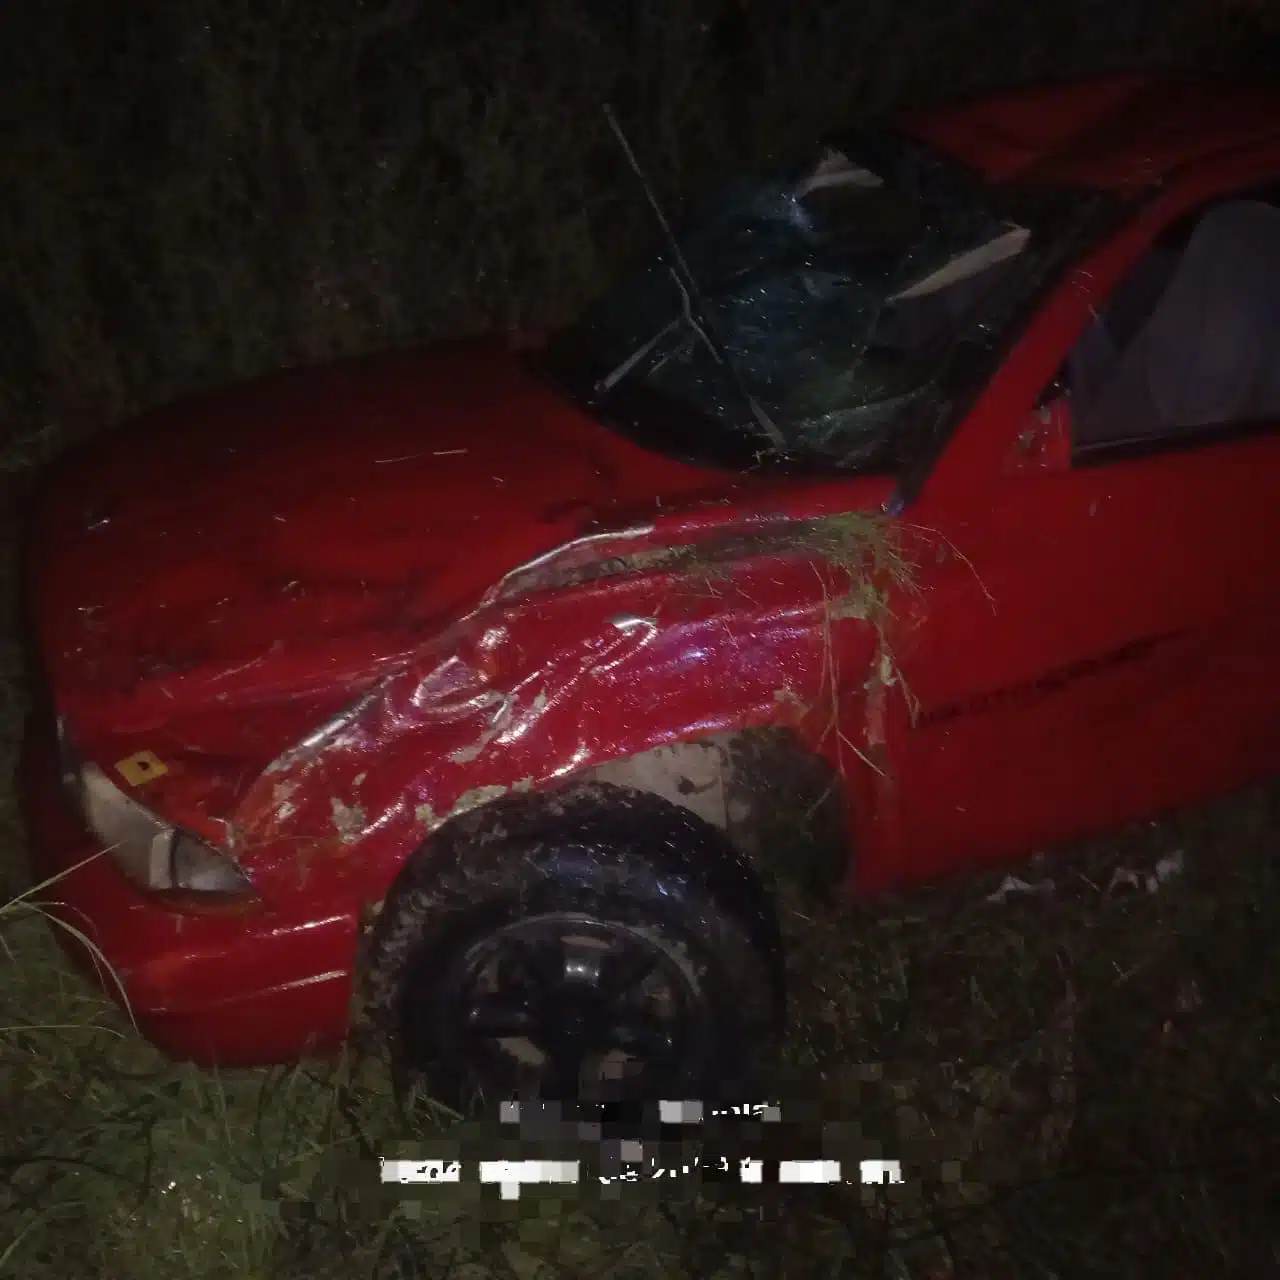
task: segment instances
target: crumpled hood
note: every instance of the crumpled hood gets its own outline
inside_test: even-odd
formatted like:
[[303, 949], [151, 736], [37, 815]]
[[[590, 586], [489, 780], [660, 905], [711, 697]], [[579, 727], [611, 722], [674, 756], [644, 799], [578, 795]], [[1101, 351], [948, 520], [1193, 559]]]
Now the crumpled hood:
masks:
[[654, 498], [733, 488], [733, 479], [651, 455], [599, 425], [535, 375], [521, 356], [496, 344], [454, 344], [281, 375], [159, 412], [97, 440], [68, 459], [53, 475], [35, 522], [31, 567], [35, 615], [47, 672], [59, 703], [134, 700], [158, 692], [171, 702], [236, 704], [323, 689], [351, 691], [402, 656], [505, 572], [588, 528], [654, 509]]

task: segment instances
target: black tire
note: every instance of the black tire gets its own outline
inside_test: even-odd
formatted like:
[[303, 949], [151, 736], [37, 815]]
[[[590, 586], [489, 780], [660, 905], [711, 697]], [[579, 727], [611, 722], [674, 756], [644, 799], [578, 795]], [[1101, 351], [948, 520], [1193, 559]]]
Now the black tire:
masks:
[[594, 785], [548, 796], [511, 798], [447, 825], [409, 865], [384, 906], [372, 943], [371, 1010], [389, 1040], [402, 1081], [421, 1082], [431, 1097], [469, 1113], [507, 1099], [532, 1096], [569, 1100], [752, 1097], [760, 1066], [782, 1026], [784, 999], [780, 934], [772, 901], [754, 873], [718, 830], [662, 798], [616, 786]]

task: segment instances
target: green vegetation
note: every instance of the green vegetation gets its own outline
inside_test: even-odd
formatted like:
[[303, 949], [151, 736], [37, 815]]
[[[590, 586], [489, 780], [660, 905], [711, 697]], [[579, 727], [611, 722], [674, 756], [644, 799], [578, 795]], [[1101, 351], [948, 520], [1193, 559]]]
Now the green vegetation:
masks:
[[[0, 799], [0, 1003], [0, 1277], [334, 1276], [578, 1277], [1256, 1275], [1275, 1273], [1280, 1101], [1278, 793], [1267, 790], [1112, 838], [1017, 874], [1053, 888], [989, 902], [1002, 873], [829, 919], [787, 894], [796, 1020], [786, 1059], [848, 1143], [853, 1129], [919, 1174], [900, 1187], [771, 1189], [667, 1183], [610, 1199], [530, 1192], [513, 1204], [457, 1187], [398, 1202], [376, 1187], [377, 1148], [410, 1135], [377, 1061], [214, 1075], [166, 1063], [133, 1033], [127, 1018], [68, 969], [30, 897], [12, 795]], [[9, 8], [0, 27], [0, 390], [6, 530], [30, 475], [64, 444], [151, 404], [268, 369], [495, 326], [551, 324], [569, 315], [617, 268], [648, 225], [598, 111], [610, 99], [671, 209], [730, 174], [877, 107], [1017, 80], [1189, 58], [1228, 64], [1275, 18], [1265, 4], [1067, 3], [1047, 12], [1001, 0], [778, 6], [744, 19], [734, 3], [432, 5], [401, 0], [63, 2]], [[19, 650], [10, 625], [0, 648], [0, 750], [13, 762], [24, 712]], [[1178, 849], [1184, 869], [1154, 892], [1125, 886], [1120, 867], [1151, 875]], [[414, 1118], [415, 1130], [462, 1136], [446, 1116]]]

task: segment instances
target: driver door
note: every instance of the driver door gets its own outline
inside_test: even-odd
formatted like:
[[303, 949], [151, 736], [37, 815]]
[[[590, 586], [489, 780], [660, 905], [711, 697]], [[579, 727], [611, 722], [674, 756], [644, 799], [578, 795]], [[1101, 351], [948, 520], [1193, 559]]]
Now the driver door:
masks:
[[[1280, 243], [1280, 202], [1214, 201], [1181, 222], [1168, 206], [1063, 287], [960, 433], [908, 520], [933, 531], [937, 552], [921, 566], [921, 593], [901, 607], [893, 640], [907, 691], [896, 756], [898, 836], [914, 877], [1102, 830], [1280, 772], [1280, 427]], [[1166, 249], [1159, 232], [1185, 232], [1166, 278], [1153, 289], [1150, 253]], [[1225, 348], [1207, 336], [1226, 331], [1249, 338], [1251, 358], [1224, 370]], [[1046, 340], [1077, 310], [1080, 334], [1064, 363]], [[1046, 382], [1057, 364], [1066, 375], [1037, 408], [1016, 408], [1016, 396]], [[1113, 282], [1090, 298], [1088, 283]]]

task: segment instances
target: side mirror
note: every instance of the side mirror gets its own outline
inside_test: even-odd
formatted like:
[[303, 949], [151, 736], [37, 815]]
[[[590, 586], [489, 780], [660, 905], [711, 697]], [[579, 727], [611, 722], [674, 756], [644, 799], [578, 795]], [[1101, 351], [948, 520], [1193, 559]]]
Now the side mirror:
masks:
[[1061, 394], [1032, 410], [1026, 417], [1011, 444], [1003, 469], [1005, 475], [1041, 474], [1069, 471], [1071, 463], [1071, 418], [1069, 397]]

